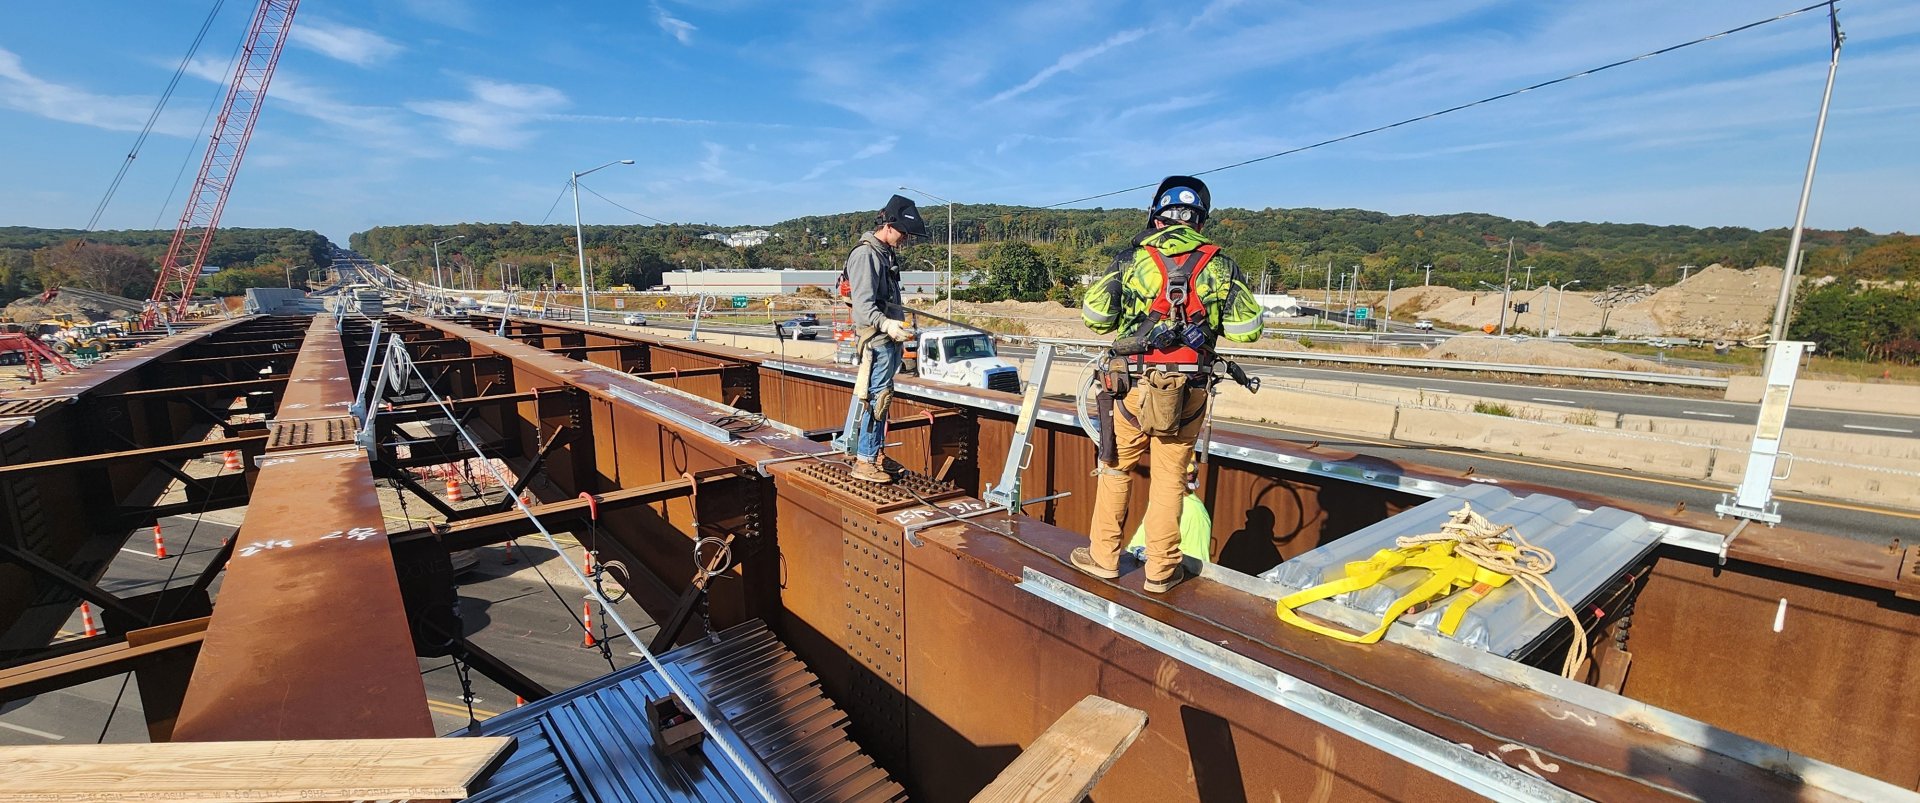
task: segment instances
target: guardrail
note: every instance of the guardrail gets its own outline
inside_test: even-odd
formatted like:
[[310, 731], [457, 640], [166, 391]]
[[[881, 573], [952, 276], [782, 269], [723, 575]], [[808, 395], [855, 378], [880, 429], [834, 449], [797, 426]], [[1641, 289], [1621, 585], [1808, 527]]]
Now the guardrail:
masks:
[[[1325, 362], [1390, 366], [1439, 370], [1561, 376], [1721, 389], [1729, 385], [1728, 377], [1697, 376], [1605, 369], [1591, 369], [1504, 363], [1478, 362], [1370, 355], [1354, 355], [1304, 351], [1300, 352], [1259, 349], [1221, 349], [1217, 352], [1226, 357], [1267, 360], [1289, 360], [1299, 362]], [[1104, 348], [1110, 345], [1108, 341], [1044, 338], [1049, 343], [1090, 348]], [[1003, 336], [1002, 339], [1017, 342], [1042, 340], [1026, 336]]]

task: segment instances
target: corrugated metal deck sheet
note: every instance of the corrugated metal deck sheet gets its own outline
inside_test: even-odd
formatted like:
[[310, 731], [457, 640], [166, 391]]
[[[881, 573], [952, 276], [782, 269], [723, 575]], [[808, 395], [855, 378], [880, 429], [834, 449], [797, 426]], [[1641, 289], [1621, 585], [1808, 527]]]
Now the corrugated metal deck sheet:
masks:
[[[579, 801], [586, 803], [640, 801], [751, 801], [759, 799], [746, 779], [710, 743], [666, 758], [654, 750], [644, 720], [645, 700], [667, 694], [666, 684], [644, 662], [495, 717], [479, 725], [480, 735], [515, 737], [516, 746], [502, 767], [480, 782], [469, 801]], [[855, 745], [845, 731], [848, 717], [823, 695], [815, 675], [758, 620], [725, 631], [715, 640], [686, 645], [661, 657], [686, 672], [796, 801], [904, 801], [904, 790]]]
[[[1594, 595], [1654, 548], [1659, 538], [1641, 516], [1607, 506], [1585, 512], [1569, 500], [1541, 493], [1518, 498], [1494, 485], [1475, 484], [1427, 502], [1280, 564], [1262, 576], [1291, 592], [1343, 577], [1346, 563], [1365, 560], [1378, 550], [1393, 548], [1397, 537], [1433, 532], [1465, 501], [1494, 524], [1508, 524], [1532, 543], [1552, 552], [1557, 565], [1545, 576], [1561, 594], [1576, 605]], [[1470, 608], [1453, 639], [1505, 657], [1518, 657], [1562, 620], [1540, 610], [1517, 584], [1507, 584]], [[1327, 606], [1338, 604], [1377, 620], [1395, 600], [1429, 577], [1426, 571], [1410, 570], [1391, 574], [1378, 585], [1305, 606], [1306, 612], [1340, 620]], [[1435, 632], [1450, 597], [1403, 621], [1417, 628]]]

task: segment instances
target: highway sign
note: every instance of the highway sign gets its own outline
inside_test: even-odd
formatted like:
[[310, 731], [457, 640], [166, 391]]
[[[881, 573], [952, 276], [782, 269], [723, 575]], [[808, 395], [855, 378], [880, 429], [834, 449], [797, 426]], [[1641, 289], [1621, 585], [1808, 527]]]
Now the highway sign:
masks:
[[747, 307], [749, 303], [748, 297], [744, 296], [735, 296], [731, 298], [732, 303], [732, 307], [736, 309], [742, 309]]
[[1353, 310], [1353, 318], [1356, 320], [1368, 320], [1370, 309], [1366, 307], [1358, 307]]
[[626, 306], [626, 300], [623, 298], [614, 298], [614, 307], [617, 309], [624, 309]]
[[656, 301], [656, 307], [660, 309], [664, 309], [668, 306], [666, 298], [657, 298]]

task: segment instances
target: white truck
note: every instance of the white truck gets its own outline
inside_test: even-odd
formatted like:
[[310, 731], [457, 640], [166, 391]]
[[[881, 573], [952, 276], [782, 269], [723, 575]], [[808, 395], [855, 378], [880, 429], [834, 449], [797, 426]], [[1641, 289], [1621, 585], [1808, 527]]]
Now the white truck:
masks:
[[1021, 389], [1018, 368], [997, 355], [992, 339], [987, 334], [956, 327], [921, 330], [917, 339], [917, 364], [910, 368], [918, 377], [947, 384], [1019, 393]]

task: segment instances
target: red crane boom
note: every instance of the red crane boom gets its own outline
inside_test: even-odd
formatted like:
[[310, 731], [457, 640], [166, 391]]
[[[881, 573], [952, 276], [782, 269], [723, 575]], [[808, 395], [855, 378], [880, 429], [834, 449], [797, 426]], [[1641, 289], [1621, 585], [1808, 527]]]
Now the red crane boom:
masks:
[[142, 319], [142, 328], [152, 328], [162, 321], [183, 318], [264, 100], [300, 0], [261, 0], [251, 25], [199, 171], [158, 276], [153, 292]]

